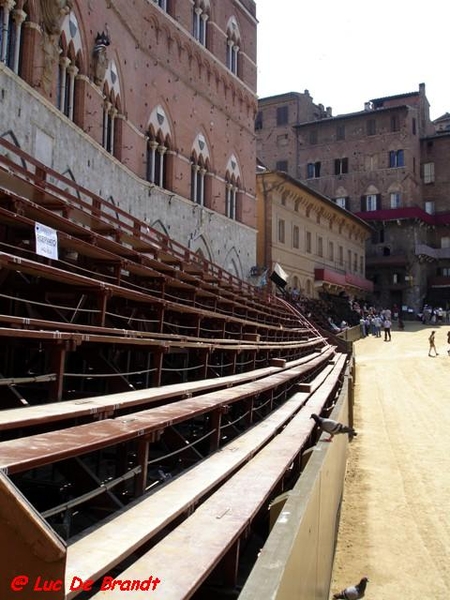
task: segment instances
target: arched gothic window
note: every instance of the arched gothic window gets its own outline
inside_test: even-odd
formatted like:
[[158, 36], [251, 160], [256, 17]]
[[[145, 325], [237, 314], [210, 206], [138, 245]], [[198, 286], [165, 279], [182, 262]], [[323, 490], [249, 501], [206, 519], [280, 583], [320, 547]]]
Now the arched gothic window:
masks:
[[231, 219], [237, 220], [237, 210], [238, 186], [233, 175], [231, 179], [227, 173], [226, 182], [226, 191], [225, 195], [226, 205], [226, 216]]
[[105, 93], [105, 99], [103, 105], [103, 135], [102, 144], [106, 151], [115, 156], [115, 140], [117, 116], [119, 114], [119, 110], [117, 106], [117, 99], [112, 91], [109, 95]]
[[207, 173], [207, 169], [202, 157], [197, 158], [194, 153], [191, 158], [192, 169], [191, 172], [191, 200], [201, 206], [205, 206], [205, 177]]
[[240, 211], [239, 202], [240, 178], [240, 170], [236, 156], [232, 154], [229, 159], [226, 167], [225, 184], [225, 213], [227, 217], [234, 220], [238, 220]]
[[102, 144], [106, 151], [119, 158], [120, 158], [121, 151], [120, 144], [121, 126], [122, 120], [117, 118], [121, 113], [120, 94], [120, 82], [117, 67], [114, 60], [110, 60], [105, 75], [103, 86], [103, 96], [104, 100], [103, 105], [102, 138]]
[[57, 89], [57, 106], [60, 111], [73, 121], [75, 108], [76, 97], [77, 75], [79, 71], [79, 64], [78, 57], [82, 50], [81, 38], [78, 23], [75, 15], [72, 11], [65, 19], [62, 26], [62, 32], [59, 41], [59, 57]]
[[236, 20], [233, 16], [229, 21], [227, 28], [227, 33], [226, 66], [234, 75], [238, 76], [239, 66], [240, 35], [240, 32]]
[[206, 47], [207, 45], [207, 23], [209, 16], [208, 12], [209, 6], [205, 0], [195, 0], [193, 7], [193, 35], [196, 40], [201, 44]]
[[163, 106], [158, 104], [152, 111], [149, 119], [148, 126], [147, 158], [146, 165], [147, 172], [146, 177], [148, 181], [166, 189], [170, 189], [171, 184], [172, 162], [173, 158], [170, 152], [172, 133], [170, 121]]
[[73, 120], [74, 115], [75, 89], [76, 76], [79, 70], [74, 57], [70, 57], [60, 44], [60, 54], [58, 76], [57, 103], [58, 109], [70, 119]]
[[12, 8], [13, 3], [2, 1], [0, 4], [0, 61], [5, 64], [17, 74], [19, 73], [20, 61], [20, 52], [22, 25], [27, 15], [23, 10]]
[[202, 206], [210, 206], [206, 200], [211, 196], [211, 177], [208, 178], [210, 154], [206, 138], [202, 133], [198, 133], [194, 142], [191, 154], [191, 200], [196, 203]]
[[166, 188], [166, 164], [168, 144], [165, 140], [162, 140], [160, 135], [155, 136], [150, 132], [147, 148], [147, 180], [161, 187]]

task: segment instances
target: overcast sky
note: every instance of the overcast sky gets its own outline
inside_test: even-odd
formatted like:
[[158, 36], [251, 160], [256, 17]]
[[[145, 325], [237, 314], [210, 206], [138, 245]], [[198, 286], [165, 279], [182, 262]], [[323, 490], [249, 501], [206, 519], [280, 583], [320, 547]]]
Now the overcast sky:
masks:
[[258, 96], [262, 98], [287, 92], [303, 92], [307, 88], [315, 103], [333, 107], [333, 115], [363, 110], [365, 101], [376, 98], [418, 91], [420, 83], [425, 83], [431, 118], [435, 119], [450, 111], [450, 76], [448, 67], [450, 59], [450, 45], [448, 38], [450, 7], [448, 0], [428, 0], [424, 2], [400, 0], [377, 0], [376, 4], [357, 0], [320, 0], [316, 3], [297, 0], [256, 0], [258, 27]]

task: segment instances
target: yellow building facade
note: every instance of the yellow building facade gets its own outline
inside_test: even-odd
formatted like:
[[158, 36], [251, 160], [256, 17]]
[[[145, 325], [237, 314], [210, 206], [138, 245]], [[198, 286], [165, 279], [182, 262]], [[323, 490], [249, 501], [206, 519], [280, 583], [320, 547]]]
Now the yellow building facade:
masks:
[[258, 224], [257, 247], [258, 273], [271, 273], [277, 263], [288, 275], [286, 289], [297, 289], [301, 294], [310, 298], [316, 298], [323, 292], [337, 295], [343, 293], [353, 298], [365, 298], [373, 291], [373, 283], [365, 278], [365, 243], [371, 234], [370, 226], [350, 212], [283, 172], [265, 170], [257, 174], [257, 220]]

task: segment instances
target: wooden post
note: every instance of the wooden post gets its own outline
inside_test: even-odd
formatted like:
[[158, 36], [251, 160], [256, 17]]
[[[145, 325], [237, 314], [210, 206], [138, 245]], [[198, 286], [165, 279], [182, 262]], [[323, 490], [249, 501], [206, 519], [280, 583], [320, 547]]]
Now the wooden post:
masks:
[[98, 306], [99, 304], [99, 312], [100, 310], [97, 320], [97, 325], [101, 327], [105, 326], [106, 313], [108, 293], [105, 289], [99, 297]]
[[354, 419], [353, 420], [354, 408], [354, 384], [353, 377], [349, 375], [348, 380], [348, 416], [349, 424], [352, 428], [353, 427], [353, 423]]
[[220, 440], [221, 416], [224, 408], [220, 407], [211, 412], [211, 418], [210, 422], [211, 426], [210, 429], [212, 433], [210, 441], [210, 451], [213, 452], [219, 448]]
[[163, 358], [164, 350], [159, 348], [154, 350], [154, 363], [155, 371], [153, 374], [153, 387], [158, 387], [161, 385], [162, 377], [162, 372]]
[[206, 349], [202, 351], [199, 351], [199, 354], [202, 358], [203, 362], [202, 366], [201, 377], [202, 379], [206, 379], [208, 374], [209, 362], [210, 350]]
[[244, 404], [245, 408], [248, 413], [245, 420], [246, 425], [249, 426], [253, 423], [253, 413], [254, 401], [254, 397], [251, 397], [245, 400], [244, 399]]
[[56, 373], [56, 379], [49, 384], [49, 393], [51, 401], [61, 401], [63, 394], [63, 383], [65, 362], [67, 346], [65, 342], [60, 341], [52, 346], [50, 352], [50, 371]]
[[223, 560], [224, 583], [228, 586], [235, 587], [237, 583], [239, 561], [240, 545], [240, 539], [238, 539], [231, 547], [226, 554]]
[[137, 459], [138, 463], [141, 468], [140, 473], [136, 476], [135, 493], [136, 497], [143, 495], [145, 491], [147, 484], [147, 469], [149, 453], [149, 437], [143, 437], [138, 440]]

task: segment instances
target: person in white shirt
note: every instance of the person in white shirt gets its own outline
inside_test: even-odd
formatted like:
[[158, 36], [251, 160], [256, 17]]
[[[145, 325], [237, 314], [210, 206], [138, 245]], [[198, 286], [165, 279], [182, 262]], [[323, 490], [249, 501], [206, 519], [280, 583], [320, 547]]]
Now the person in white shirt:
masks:
[[392, 324], [390, 318], [386, 317], [385, 318], [383, 322], [384, 334], [384, 341], [391, 341], [391, 328]]

